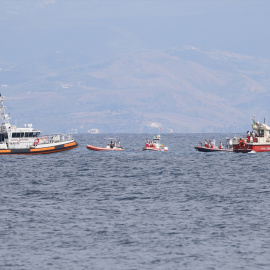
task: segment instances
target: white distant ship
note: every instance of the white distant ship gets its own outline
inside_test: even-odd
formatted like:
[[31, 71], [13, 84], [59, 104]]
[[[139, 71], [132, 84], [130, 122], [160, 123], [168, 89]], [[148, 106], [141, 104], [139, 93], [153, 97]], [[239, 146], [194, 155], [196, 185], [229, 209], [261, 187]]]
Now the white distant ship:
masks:
[[78, 145], [70, 135], [59, 134], [51, 135], [45, 135], [40, 138], [40, 131], [32, 128], [32, 124], [25, 125], [25, 127], [21, 128], [16, 127], [15, 125], [11, 125], [9, 121], [9, 116], [6, 112], [6, 107], [2, 104], [5, 99], [0, 93], [0, 117], [3, 121], [0, 127], [0, 155], [5, 155], [18, 154], [22, 155], [37, 154], [45, 154], [63, 151], [67, 150], [72, 149], [78, 146]]
[[99, 129], [91, 129], [87, 131], [89, 132], [87, 133], [94, 134], [98, 134], [99, 133]]

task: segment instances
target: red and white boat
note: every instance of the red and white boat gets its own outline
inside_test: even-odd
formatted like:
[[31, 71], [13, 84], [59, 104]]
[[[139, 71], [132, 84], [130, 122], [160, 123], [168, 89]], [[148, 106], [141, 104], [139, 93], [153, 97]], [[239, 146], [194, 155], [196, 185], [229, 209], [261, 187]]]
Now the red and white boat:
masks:
[[120, 141], [116, 142], [116, 139], [114, 138], [107, 138], [107, 143], [106, 147], [98, 147], [90, 145], [87, 145], [86, 148], [90, 150], [97, 151], [121, 151], [125, 150], [120, 146]]
[[158, 136], [154, 137], [152, 141], [148, 141], [148, 139], [146, 140], [145, 147], [143, 147], [143, 150], [160, 151], [168, 151], [168, 147], [164, 147], [161, 143], [161, 139], [160, 135], [156, 135]]
[[243, 153], [247, 153], [252, 151], [257, 152], [269, 152], [270, 150], [270, 127], [264, 123], [262, 124], [258, 122], [255, 121], [255, 115], [252, 121], [252, 132], [248, 131], [246, 136], [240, 137], [235, 137], [233, 143], [233, 150], [234, 152]]
[[196, 146], [195, 149], [201, 152], [233, 152], [232, 145], [232, 140], [228, 138], [226, 138], [226, 144], [225, 149], [222, 145], [222, 143], [219, 144], [219, 146], [215, 146], [215, 141], [213, 140], [214, 141], [209, 140], [209, 142], [205, 141], [204, 146], [201, 142], [201, 146]]

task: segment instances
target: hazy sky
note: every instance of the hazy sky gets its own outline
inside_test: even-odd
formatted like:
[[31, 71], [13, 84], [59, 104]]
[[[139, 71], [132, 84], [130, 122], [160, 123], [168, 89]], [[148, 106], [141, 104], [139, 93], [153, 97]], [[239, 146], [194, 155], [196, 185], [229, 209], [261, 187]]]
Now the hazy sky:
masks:
[[[107, 79], [97, 81], [89, 75], [90, 71], [86, 68], [91, 66], [91, 71], [113, 64], [117, 58], [124, 62], [125, 71], [133, 64], [127, 61], [126, 55], [137, 55], [146, 50], [151, 52], [147, 63], [151, 66], [151, 60], [158, 67], [163, 65], [158, 58], [153, 61], [155, 53], [170, 55], [170, 51], [176, 51], [184, 46], [194, 46], [205, 52], [220, 50], [253, 56], [257, 56], [270, 59], [270, 21], [269, 16], [270, 0], [214, 0], [154, 0], [22, 0], [0, 0], [0, 84], [9, 85], [4, 90], [6, 96], [30, 92], [50, 91], [56, 93], [60, 83], [67, 83], [79, 86], [84, 82], [84, 88], [72, 88], [71, 93], [78, 99], [83, 98], [82, 92], [89, 87], [111, 91], [112, 85], [108, 70]], [[267, 69], [264, 64], [260, 64], [261, 74], [257, 83], [255, 73], [259, 71], [253, 61], [250, 68], [254, 76], [245, 82], [240, 81], [247, 76], [234, 76], [233, 68], [224, 88], [241, 87], [251, 92], [256, 89], [267, 89], [268, 82]], [[105, 102], [101, 92], [96, 91], [97, 99], [101, 102], [93, 102], [88, 106], [85, 102], [85, 107], [74, 104], [62, 106], [69, 109], [66, 113], [73, 113], [72, 109], [84, 112], [94, 110], [106, 111], [110, 108], [118, 108], [117, 102], [122, 96], [108, 106]], [[191, 75], [197, 71], [192, 69], [185, 79], [192, 83], [198, 84], [199, 90], [207, 92], [213, 86], [213, 100], [220, 97], [219, 90], [212, 85], [213, 81], [208, 84], [199, 84]], [[60, 115], [63, 110], [52, 104], [52, 108], [46, 109], [56, 115]], [[128, 77], [125, 72], [120, 73], [116, 66], [114, 76], [120, 79]], [[21, 114], [20, 105], [27, 108], [25, 103], [14, 106], [13, 113]], [[171, 83], [173, 89], [179, 89], [178, 80], [182, 72]], [[69, 92], [62, 88], [61, 97], [64, 101]], [[39, 113], [40, 105], [32, 109], [32, 115]], [[245, 69], [245, 62], [238, 67], [236, 63], [232, 63], [232, 67], [237, 66], [240, 70]], [[211, 74], [218, 70], [218, 66], [211, 66]], [[129, 102], [120, 106], [120, 108], [130, 108]], [[261, 107], [261, 102], [252, 102], [254, 106]], [[240, 104], [236, 109], [247, 107], [247, 104]], [[168, 82], [172, 79], [169, 75], [162, 82]], [[197, 117], [197, 106], [192, 113]], [[228, 100], [228, 108], [231, 108], [231, 100]], [[171, 76], [176, 72], [173, 65]], [[198, 71], [198, 77], [205, 77]], [[133, 87], [129, 81], [126, 87]], [[173, 93], [169, 101], [174, 101]], [[139, 90], [135, 87], [134, 95]], [[70, 75], [75, 76], [71, 82]], [[167, 91], [165, 83], [163, 91]], [[182, 111], [176, 111], [180, 116]], [[258, 94], [260, 101], [263, 97]], [[77, 74], [73, 72], [75, 66]], [[198, 106], [202, 103], [198, 99]], [[227, 73], [222, 73], [226, 78]], [[183, 97], [179, 96], [180, 102]]]
[[0, 0], [0, 32], [1, 36], [0, 51], [0, 61], [14, 61], [22, 59], [41, 57], [56, 51], [71, 53], [86, 53], [91, 57], [107, 57], [111, 55], [128, 51], [137, 51], [143, 49], [163, 49], [187, 45], [191, 45], [208, 49], [219, 49], [232, 51], [240, 53], [264, 56], [270, 56], [269, 44], [270, 38], [268, 31], [270, 24], [269, 14], [270, 6], [270, 1], [264, 0], [256, 0], [212, 1], [206, 0], [195, 1], [189, 0], [183, 1], [163, 0], [112, 0], [108, 1], [102, 0], [23, 0]]

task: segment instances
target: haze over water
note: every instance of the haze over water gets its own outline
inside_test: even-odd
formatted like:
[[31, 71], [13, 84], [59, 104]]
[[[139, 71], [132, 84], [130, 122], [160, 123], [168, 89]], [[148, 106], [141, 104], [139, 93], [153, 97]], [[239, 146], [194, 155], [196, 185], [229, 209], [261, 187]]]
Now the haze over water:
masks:
[[173, 269], [270, 269], [269, 253], [270, 247], [269, 176], [268, 153], [247, 154], [225, 153], [200, 153], [195, 151], [194, 146], [205, 139], [224, 140], [228, 134], [166, 134], [162, 135], [164, 145], [169, 147], [169, 152], [151, 152], [135, 151], [141, 149], [146, 138], [152, 138], [150, 134], [124, 134], [116, 135], [125, 149], [123, 152], [92, 152], [85, 148], [87, 144], [103, 146], [106, 135], [76, 135], [79, 147], [73, 150], [49, 155], [25, 156], [1, 156], [0, 205], [1, 212], [0, 221], [0, 269]]
[[21, 126], [28, 123], [47, 133], [72, 132], [77, 129], [79, 133], [85, 133], [89, 130], [96, 129], [103, 133], [133, 133], [154, 132], [156, 127], [161, 127], [163, 131], [187, 133], [202, 132], [232, 132], [250, 129], [250, 120], [254, 114], [261, 123], [264, 118], [269, 119], [270, 59], [270, 36], [267, 31], [270, 27], [269, 13], [270, 1], [246, 0], [228, 1], [198, 0], [187, 1], [175, 0], [157, 1], [153, 0], [135, 1], [116, 0], [112, 1], [60, 0], [1, 0], [0, 8], [0, 93], [8, 98], [6, 104], [13, 120]]

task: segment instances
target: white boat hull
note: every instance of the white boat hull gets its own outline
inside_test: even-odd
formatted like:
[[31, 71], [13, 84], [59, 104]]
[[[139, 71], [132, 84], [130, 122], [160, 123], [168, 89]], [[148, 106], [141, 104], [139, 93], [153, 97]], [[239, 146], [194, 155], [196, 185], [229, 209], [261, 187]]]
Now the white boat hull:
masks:
[[0, 155], [27, 155], [46, 154], [60, 152], [72, 149], [78, 147], [78, 144], [74, 141], [68, 141], [64, 142], [54, 143], [40, 145], [35, 147], [27, 148], [18, 148], [8, 149], [10, 148], [4, 149], [0, 149]]

